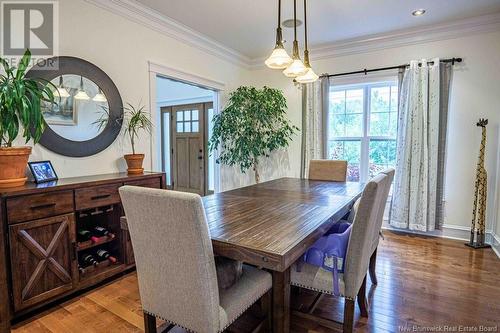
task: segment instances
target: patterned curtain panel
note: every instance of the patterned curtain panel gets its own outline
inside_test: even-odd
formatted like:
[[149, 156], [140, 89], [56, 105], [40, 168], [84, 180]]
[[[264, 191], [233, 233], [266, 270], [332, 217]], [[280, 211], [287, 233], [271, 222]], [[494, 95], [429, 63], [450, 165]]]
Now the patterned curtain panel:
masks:
[[328, 112], [329, 94], [329, 78], [321, 78], [320, 80], [302, 86], [302, 151], [301, 178], [308, 178], [309, 169], [309, 161], [313, 159], [320, 159], [325, 158], [325, 149], [326, 143], [323, 136], [326, 132], [326, 116]]
[[397, 140], [397, 162], [390, 224], [395, 227], [419, 231], [431, 231], [442, 226], [442, 212], [445, 146], [448, 106], [449, 86], [451, 74], [451, 67], [440, 63], [436, 57], [433, 65], [427, 65], [427, 60], [421, 60], [422, 66], [419, 66], [419, 61], [411, 61], [409, 68], [405, 71], [400, 91], [398, 133]]

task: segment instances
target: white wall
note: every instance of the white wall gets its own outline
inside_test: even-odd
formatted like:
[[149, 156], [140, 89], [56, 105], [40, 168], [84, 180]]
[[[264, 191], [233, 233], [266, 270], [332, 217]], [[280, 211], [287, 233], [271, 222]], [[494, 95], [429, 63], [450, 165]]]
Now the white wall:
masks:
[[[124, 102], [129, 102], [135, 105], [141, 102], [149, 108], [149, 82], [148, 61], [174, 68], [203, 77], [224, 83], [228, 91], [235, 89], [241, 82], [248, 71], [240, 67], [157, 32], [81, 0], [65, 0], [59, 2], [60, 10], [60, 55], [75, 56], [91, 62], [106, 72], [116, 84]], [[69, 158], [52, 153], [40, 145], [36, 145], [30, 160], [51, 160], [60, 177], [68, 177], [125, 171], [126, 167], [122, 156], [130, 151], [129, 145], [123, 139], [119, 139], [106, 150], [96, 155], [85, 158]], [[145, 168], [150, 170], [150, 141], [145, 135], [140, 141], [138, 151], [146, 153]], [[155, 123], [155, 129], [159, 130], [160, 125]], [[22, 145], [25, 141], [19, 140], [17, 144]], [[225, 92], [222, 97], [224, 101]]]
[[[500, 52], [500, 31], [449, 40], [388, 49], [361, 54], [333, 58], [312, 62], [316, 73], [335, 73], [352, 71], [367, 68], [385, 67], [407, 63], [413, 59], [437, 57], [463, 57], [464, 63], [455, 66], [451, 94], [448, 140], [448, 153], [446, 165], [446, 211], [445, 224], [468, 228], [471, 220], [473, 193], [473, 186], [481, 133], [475, 124], [480, 117], [489, 119], [488, 134], [488, 145], [486, 155], [486, 166], [489, 173], [488, 204], [487, 216], [489, 229], [495, 230], [495, 222], [500, 213], [500, 205], [496, 205], [498, 182], [497, 171], [499, 167], [500, 87], [500, 67], [498, 63]], [[265, 84], [283, 89], [287, 97], [289, 108], [289, 118], [299, 127], [301, 120], [301, 95], [299, 90], [279, 72], [263, 69], [253, 72], [253, 84], [260, 86]], [[297, 177], [300, 169], [300, 137], [297, 137], [288, 151], [289, 167], [284, 167], [282, 173]], [[500, 222], [496, 227], [496, 232], [500, 236]]]

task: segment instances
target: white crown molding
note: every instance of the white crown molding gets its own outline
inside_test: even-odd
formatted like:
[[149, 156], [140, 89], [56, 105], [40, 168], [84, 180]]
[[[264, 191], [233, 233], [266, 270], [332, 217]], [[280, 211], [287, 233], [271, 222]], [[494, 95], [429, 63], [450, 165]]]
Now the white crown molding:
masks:
[[[500, 30], [500, 13], [495, 13], [466, 19], [429, 26], [397, 31], [341, 41], [319, 46], [312, 47], [310, 52], [312, 60], [320, 60], [392, 48], [425, 43], [457, 38], [476, 34], [492, 32]], [[266, 67], [263, 64], [264, 58], [252, 60], [251, 69], [261, 69]]]
[[197, 48], [207, 53], [218, 57], [237, 65], [247, 68], [251, 62], [250, 58], [237, 51], [230, 48], [170, 18], [163, 15], [152, 9], [132, 0], [83, 0], [87, 2], [114, 13], [170, 37]]

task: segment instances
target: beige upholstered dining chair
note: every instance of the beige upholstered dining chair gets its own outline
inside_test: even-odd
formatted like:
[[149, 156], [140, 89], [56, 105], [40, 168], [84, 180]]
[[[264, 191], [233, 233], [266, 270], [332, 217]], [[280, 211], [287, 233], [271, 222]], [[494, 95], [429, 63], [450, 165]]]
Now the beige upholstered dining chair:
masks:
[[338, 181], [345, 182], [347, 178], [347, 161], [337, 160], [311, 160], [309, 164], [309, 172], [308, 179], [314, 180], [329, 181]]
[[272, 280], [270, 273], [243, 264], [243, 275], [230, 289], [219, 289], [217, 281], [215, 261], [208, 227], [202, 201], [199, 195], [186, 193], [128, 186], [123, 186], [119, 191], [122, 199], [135, 256], [140, 294], [144, 315], [146, 332], [156, 332], [156, 318], [160, 318], [173, 325], [182, 327], [190, 331], [205, 333], [221, 332], [240, 316], [245, 310], [262, 297], [269, 299]]
[[379, 243], [380, 239], [379, 234], [381, 233], [385, 210], [388, 197], [392, 183], [394, 178], [395, 171], [393, 168], [389, 168], [381, 172], [387, 176], [386, 184], [383, 190], [382, 197], [382, 203], [379, 209], [377, 217], [377, 224], [376, 228], [378, 232], [374, 237], [372, 244], [370, 260], [369, 268], [369, 272], [370, 278], [373, 284], [377, 285], [378, 281], [376, 275], [376, 264], [377, 250]]
[[[376, 275], [376, 264], [377, 250], [380, 238], [378, 234], [373, 241], [370, 260], [369, 268], [369, 272], [370, 278], [373, 284], [377, 285], [378, 281]], [[388, 178], [387, 183], [383, 191], [383, 202], [387, 202], [388, 197], [392, 183], [394, 178], [395, 170], [392, 168], [388, 168], [380, 173], [387, 175]], [[384, 216], [385, 208], [385, 204], [380, 206], [377, 217], [377, 228], [381, 234], [381, 232]], [[352, 224], [358, 208], [360, 199], [358, 199], [354, 204], [348, 219]]]
[[[384, 204], [383, 194], [389, 178], [384, 174], [379, 174], [367, 184], [362, 194], [358, 210], [352, 228], [346, 255], [345, 269], [343, 274], [339, 274], [339, 292], [345, 299], [343, 328], [345, 332], [352, 332], [354, 317], [354, 302], [356, 298], [361, 311], [361, 315], [367, 317], [368, 313], [366, 301], [366, 279], [374, 237], [378, 237], [377, 220], [379, 208]], [[324, 269], [303, 262], [299, 272], [294, 265], [291, 269], [291, 285], [320, 292], [322, 294], [333, 294], [333, 273]], [[309, 313], [312, 313], [312, 308]]]

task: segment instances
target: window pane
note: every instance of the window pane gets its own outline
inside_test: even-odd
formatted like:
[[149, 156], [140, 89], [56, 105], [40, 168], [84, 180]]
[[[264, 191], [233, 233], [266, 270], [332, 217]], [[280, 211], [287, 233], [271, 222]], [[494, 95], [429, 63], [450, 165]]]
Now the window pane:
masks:
[[373, 177], [385, 169], [390, 167], [394, 167], [396, 163], [396, 140], [371, 140], [369, 144], [369, 174], [370, 178]]
[[361, 149], [361, 141], [346, 141], [330, 140], [328, 147], [328, 156], [330, 159], [341, 160], [348, 160], [347, 181], [359, 181], [360, 177], [360, 171]]
[[330, 93], [330, 112], [333, 113], [345, 113], [345, 90], [341, 90], [343, 91], [335, 91]]
[[183, 133], [184, 132], [183, 127], [183, 122], [177, 122], [177, 127], [176, 131], [179, 133]]
[[175, 120], [179, 121], [183, 121], [183, 112], [181, 111], [177, 111], [176, 114], [177, 119]]
[[396, 112], [398, 111], [398, 88], [395, 84], [394, 86], [391, 86], [391, 111]]
[[390, 130], [390, 113], [388, 112], [385, 112], [381, 113], [372, 113], [370, 116], [370, 135], [373, 136], [389, 136], [391, 135]]
[[187, 121], [191, 119], [191, 111], [189, 110], [185, 111], [184, 112], [184, 120]]
[[356, 137], [363, 136], [363, 114], [346, 114], [345, 119], [345, 136], [348, 137]]
[[341, 137], [345, 136], [345, 120], [346, 116], [343, 114], [334, 114], [329, 120], [330, 122], [329, 127], [330, 139], [332, 139], [336, 137]]
[[392, 112], [390, 113], [389, 126], [389, 135], [392, 137], [396, 137], [397, 135], [398, 116], [398, 113], [396, 112]]
[[192, 132], [198, 132], [199, 130], [199, 123], [198, 121], [194, 121], [190, 124], [192, 124]]
[[191, 123], [189, 122], [185, 122], [184, 124], [184, 128], [185, 132], [191, 132]]
[[371, 113], [382, 112], [386, 112], [390, 111], [390, 96], [391, 98], [390, 90], [390, 86], [385, 86], [387, 87], [382, 87], [372, 88], [371, 91], [370, 109]]
[[196, 120], [200, 119], [197, 117], [199, 117], [198, 110], [192, 110], [192, 120]]
[[347, 90], [346, 93], [346, 113], [363, 113], [363, 104], [364, 96], [363, 89], [358, 89], [354, 90]]

